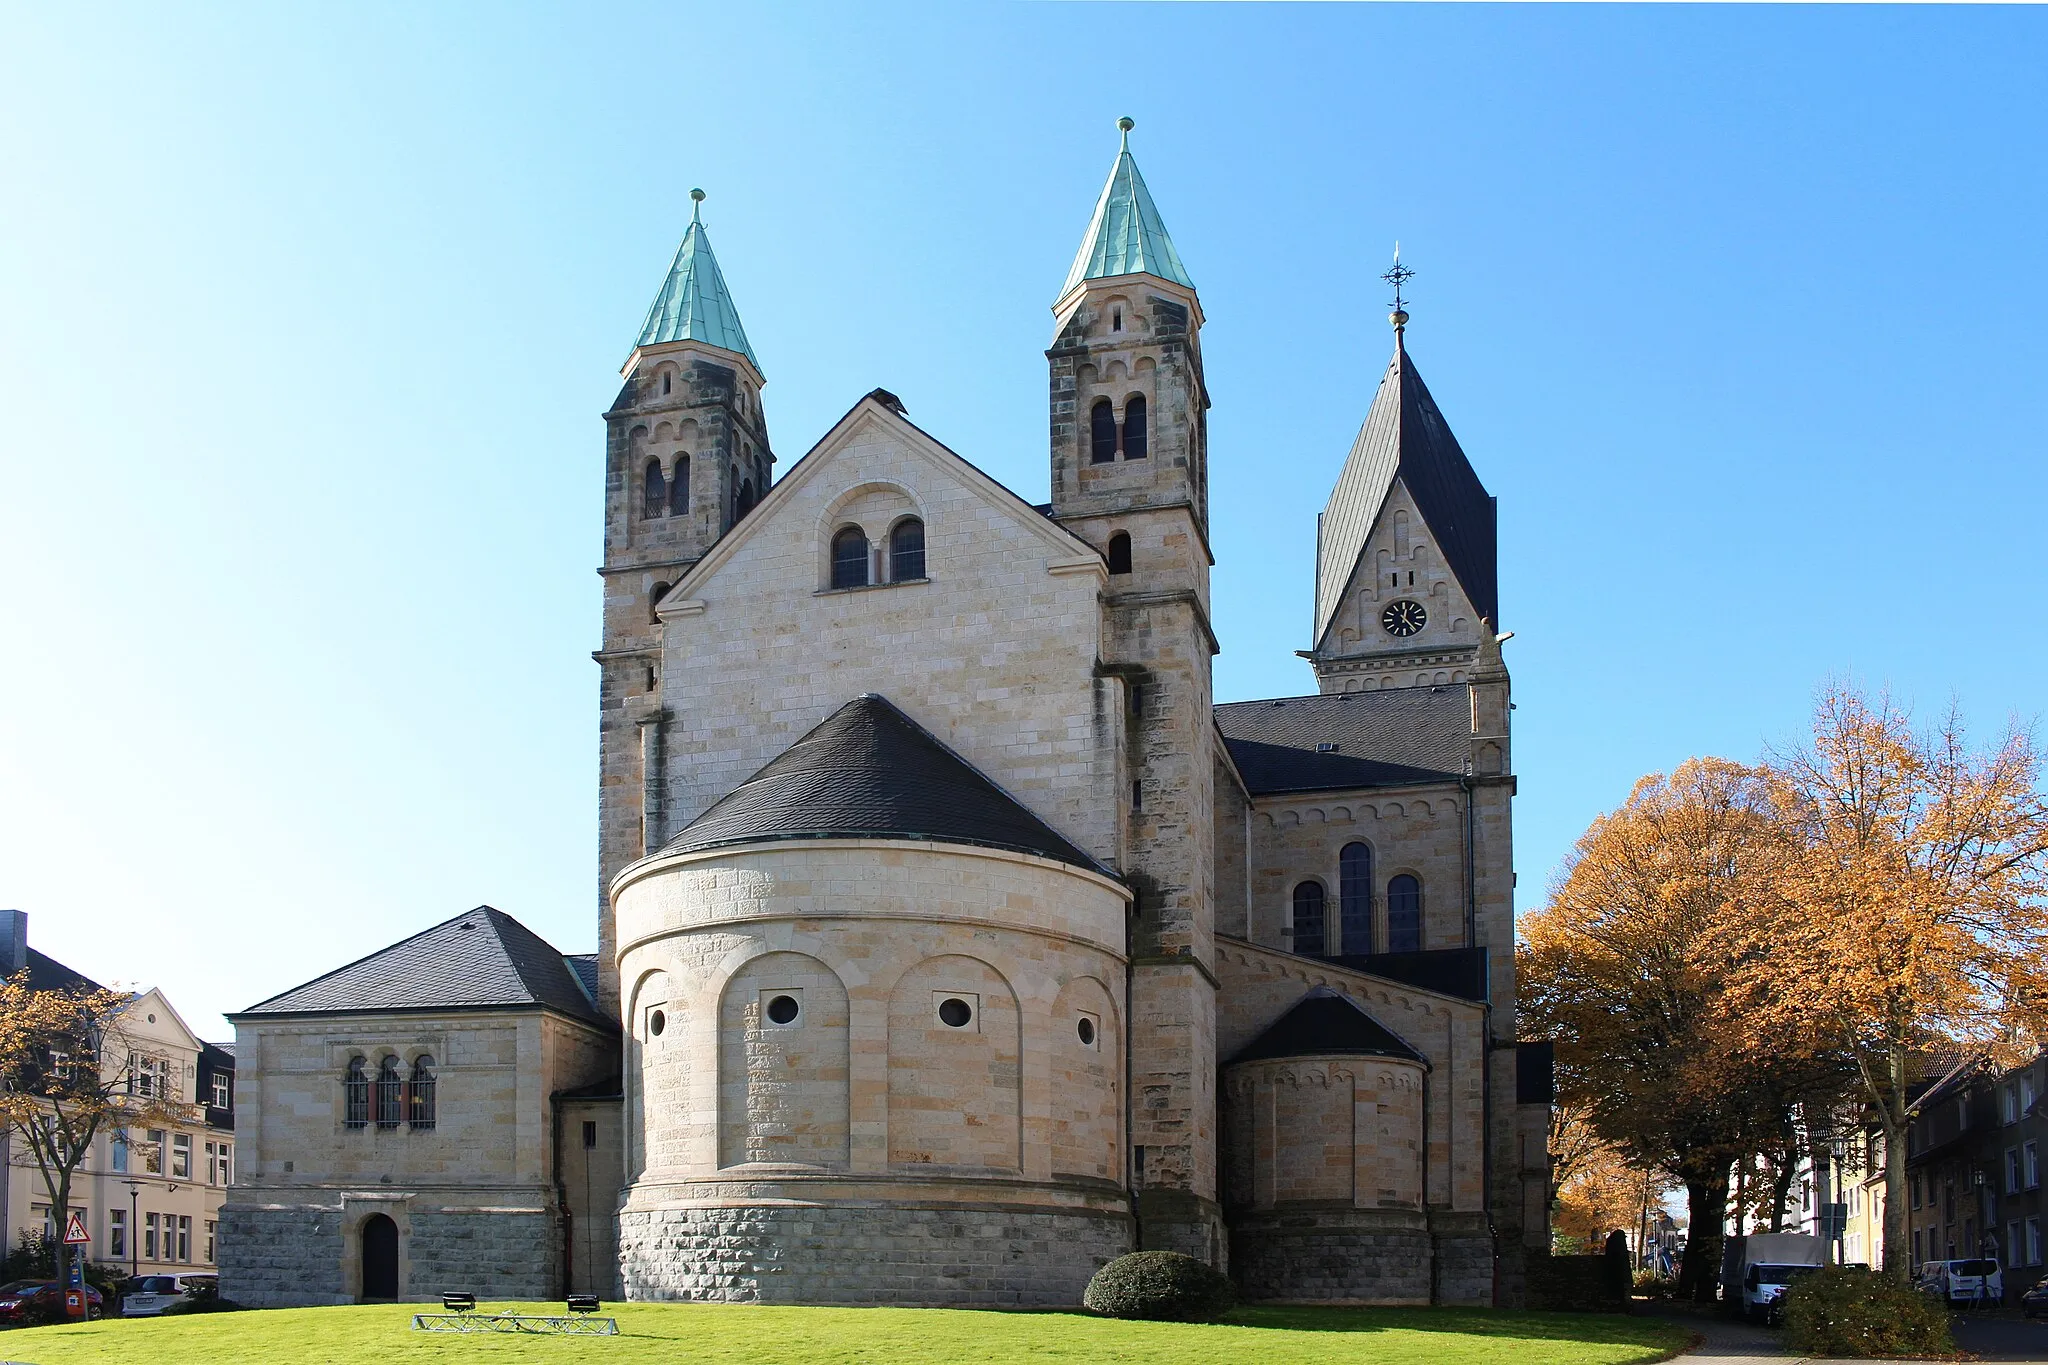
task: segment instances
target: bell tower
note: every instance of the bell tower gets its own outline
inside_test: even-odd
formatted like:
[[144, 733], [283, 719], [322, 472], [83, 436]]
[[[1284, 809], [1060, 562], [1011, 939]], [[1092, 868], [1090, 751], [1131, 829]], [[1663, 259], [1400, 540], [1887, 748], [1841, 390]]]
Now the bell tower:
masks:
[[1141, 1244], [1220, 1262], [1224, 1253], [1216, 1170], [1212, 656], [1217, 650], [1209, 619], [1205, 390], [1200, 349], [1201, 304], [1129, 149], [1132, 119], [1119, 119], [1122, 145], [1054, 309], [1057, 335], [1049, 351], [1052, 516], [1103, 554], [1108, 567], [1102, 671], [1120, 685], [1121, 761], [1127, 781], [1120, 869], [1137, 891], [1129, 935], [1132, 972], [1129, 1184], [1136, 1192]]
[[692, 189], [693, 218], [622, 370], [624, 383], [606, 416], [603, 646], [593, 655], [600, 666], [599, 963], [601, 1008], [617, 1010], [616, 947], [608, 889], [612, 876], [674, 833], [666, 827], [661, 775], [668, 714], [662, 705], [661, 628], [653, 610], [661, 595], [760, 499], [771, 480], [773, 461], [760, 394], [765, 383], [701, 221], [702, 189]]

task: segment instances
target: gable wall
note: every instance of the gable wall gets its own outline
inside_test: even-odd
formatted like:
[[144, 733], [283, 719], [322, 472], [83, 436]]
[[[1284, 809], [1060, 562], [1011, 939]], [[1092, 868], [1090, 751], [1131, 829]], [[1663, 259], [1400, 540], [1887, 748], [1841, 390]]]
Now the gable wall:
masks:
[[[1403, 479], [1395, 478], [1319, 648], [1318, 681], [1323, 692], [1464, 682], [1471, 653], [1479, 643], [1481, 629], [1476, 611], [1447, 564]], [[1384, 631], [1379, 617], [1387, 605], [1408, 598], [1424, 605], [1428, 623], [1414, 636], [1399, 638]]]
[[[731, 557], [689, 588], [701, 608], [667, 612], [663, 702], [672, 716], [667, 728], [668, 834], [673, 834], [849, 699], [866, 691], [887, 697], [1078, 846], [1113, 866], [1118, 857], [1121, 691], [1116, 681], [1094, 676], [1102, 631], [1098, 568], [1050, 572], [1080, 557], [1019, 519], [1036, 513], [999, 504], [993, 495], [872, 418], [854, 428], [842, 449], [818, 452], [784, 501], [756, 513]], [[926, 522], [927, 582], [829, 592], [829, 538], [852, 514], [879, 511], [863, 529], [880, 543], [897, 513], [913, 505]]]

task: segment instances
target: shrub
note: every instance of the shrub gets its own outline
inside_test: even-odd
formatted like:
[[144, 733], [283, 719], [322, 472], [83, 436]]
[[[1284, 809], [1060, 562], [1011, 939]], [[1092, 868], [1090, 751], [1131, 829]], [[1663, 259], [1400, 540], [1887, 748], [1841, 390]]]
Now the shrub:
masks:
[[1208, 1264], [1179, 1252], [1143, 1251], [1120, 1256], [1103, 1266], [1090, 1281], [1083, 1294], [1083, 1306], [1105, 1316], [1127, 1319], [1199, 1322], [1215, 1320], [1235, 1305], [1235, 1291], [1226, 1277]]
[[219, 1295], [217, 1284], [200, 1283], [187, 1290], [181, 1299], [165, 1307], [161, 1314], [166, 1316], [241, 1310], [242, 1306]]
[[1634, 1279], [1634, 1291], [1637, 1296], [1655, 1300], [1673, 1298], [1676, 1293], [1676, 1280], [1656, 1271], [1647, 1269], [1636, 1272]]
[[1859, 1268], [1828, 1267], [1793, 1281], [1780, 1302], [1789, 1345], [1800, 1354], [1839, 1358], [1948, 1355], [1955, 1351], [1944, 1306], [1933, 1297], [1890, 1277]]

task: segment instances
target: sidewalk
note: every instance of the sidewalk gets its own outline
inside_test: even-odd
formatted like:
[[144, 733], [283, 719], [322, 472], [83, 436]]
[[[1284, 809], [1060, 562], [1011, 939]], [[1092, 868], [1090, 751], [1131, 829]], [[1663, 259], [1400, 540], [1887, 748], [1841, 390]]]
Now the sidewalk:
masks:
[[[1698, 1313], [1667, 1305], [1653, 1305], [1647, 1311], [1701, 1333], [1706, 1339], [1699, 1348], [1675, 1358], [1679, 1361], [1712, 1361], [1716, 1365], [1874, 1365], [1878, 1363], [1795, 1356], [1785, 1348], [1782, 1332], [1709, 1313]], [[2048, 1323], [2011, 1317], [1964, 1314], [1954, 1318], [1954, 1335], [1959, 1349], [1983, 1361], [2048, 1362]]]

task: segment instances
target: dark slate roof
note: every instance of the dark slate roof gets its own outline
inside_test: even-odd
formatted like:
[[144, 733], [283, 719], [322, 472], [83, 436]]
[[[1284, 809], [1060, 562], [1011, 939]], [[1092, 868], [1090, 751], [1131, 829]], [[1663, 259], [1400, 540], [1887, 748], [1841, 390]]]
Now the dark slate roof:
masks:
[[1101, 872], [1100, 866], [888, 701], [868, 693], [845, 704], [780, 755], [708, 809], [665, 846], [664, 852], [677, 853], [766, 840], [850, 837], [914, 839], [989, 847], [1039, 855]]
[[1319, 523], [1315, 641], [1319, 647], [1396, 476], [1404, 482], [1446, 561], [1478, 613], [1498, 628], [1496, 502], [1481, 483], [1402, 345], [1398, 345]]
[[499, 1007], [543, 1007], [590, 1023], [613, 1025], [596, 1007], [562, 954], [508, 914], [483, 905], [307, 983], [256, 1004], [232, 1018], [280, 1015], [382, 1012]]
[[[1460, 778], [1471, 753], [1470, 685], [1454, 684], [1229, 703], [1215, 706], [1215, 718], [1232, 759], [1252, 795], [1299, 791], [1350, 790]], [[1319, 750], [1322, 744], [1335, 744], [1334, 751]]]
[[31, 947], [27, 951], [26, 964], [30, 989], [40, 992], [81, 990], [92, 991], [104, 989], [99, 983]]
[[1302, 999], [1233, 1058], [1233, 1062], [1325, 1055], [1375, 1055], [1422, 1061], [1422, 1054], [1367, 1014], [1355, 1001], [1329, 988], [1319, 986], [1311, 989]]
[[1426, 990], [1478, 1002], [1488, 1001], [1490, 990], [1487, 949], [1481, 947], [1373, 954], [1343, 954], [1330, 959], [1345, 967]]
[[599, 974], [597, 954], [564, 954], [564, 960], [589, 998], [594, 1002], [599, 993]]

